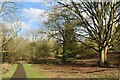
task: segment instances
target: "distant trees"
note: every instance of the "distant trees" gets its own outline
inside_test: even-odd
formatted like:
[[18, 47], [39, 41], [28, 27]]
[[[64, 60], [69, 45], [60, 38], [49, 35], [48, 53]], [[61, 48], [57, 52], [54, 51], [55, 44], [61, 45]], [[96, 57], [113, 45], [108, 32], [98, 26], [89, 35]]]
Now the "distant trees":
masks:
[[[76, 2], [72, 0], [68, 3], [57, 2], [64, 8], [66, 8], [76, 16], [77, 16], [77, 19], [79, 19], [80, 23], [78, 26], [80, 26], [80, 28], [78, 28], [76, 38], [83, 44], [93, 49], [97, 52], [99, 53], [100, 57], [100, 65], [106, 65], [107, 59], [107, 54], [108, 50], [114, 46], [120, 39], [119, 35], [118, 34], [120, 31], [118, 23], [120, 20], [119, 14], [117, 13], [118, 9], [118, 5], [120, 2], [120, 1], [114, 0], [114, 2], [90, 2], [85, 0], [80, 2]], [[91, 45], [87, 45], [84, 41], [86, 39], [92, 42], [92, 44]], [[83, 39], [80, 39], [81, 38]]]
[[34, 60], [32, 61], [36, 60], [36, 61], [40, 59], [38, 58], [45, 58], [50, 57], [50, 51], [51, 53], [50, 48], [50, 46], [48, 46], [48, 41], [46, 40], [41, 40], [38, 42], [32, 42], [28, 48], [29, 50], [28, 54], [29, 53], [28, 55], [30, 56], [31, 60]]
[[[54, 40], [49, 39], [47, 36], [47, 32], [45, 30], [37, 29], [33, 29], [35, 30], [30, 30], [24, 34], [23, 39], [24, 40], [19, 43], [23, 44], [20, 46], [25, 48], [20, 48], [22, 52], [25, 52], [22, 54], [28, 55], [26, 56], [30, 58], [28, 59], [32, 62], [36, 62], [40, 59], [38, 58], [46, 58], [54, 56], [53, 51], [54, 44]], [[17, 54], [19, 55], [22, 53]]]

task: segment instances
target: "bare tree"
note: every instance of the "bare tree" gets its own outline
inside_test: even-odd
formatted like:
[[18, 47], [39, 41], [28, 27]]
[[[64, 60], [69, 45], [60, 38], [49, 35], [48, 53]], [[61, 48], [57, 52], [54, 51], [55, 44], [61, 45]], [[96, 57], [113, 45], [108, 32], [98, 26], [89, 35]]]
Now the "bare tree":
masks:
[[[68, 3], [62, 2], [58, 2], [59, 4], [65, 8], [69, 9], [69, 11], [76, 15], [80, 21], [80, 25], [79, 23], [80, 29], [79, 27], [77, 31], [76, 29], [77, 34], [76, 38], [82, 43], [87, 46], [93, 49], [99, 53], [100, 55], [100, 65], [105, 65], [107, 60], [107, 54], [108, 50], [114, 46], [120, 39], [118, 32], [120, 32], [120, 25], [119, 27], [118, 23], [120, 20], [119, 14], [117, 12], [119, 6], [118, 5], [120, 2], [120, 1], [114, 0], [112, 1], [114, 2], [90, 2], [86, 0], [84, 0], [80, 2], [76, 2], [72, 0]], [[88, 45], [83, 41], [86, 39], [92, 42], [95, 45]], [[80, 39], [81, 38], [83, 39]]]

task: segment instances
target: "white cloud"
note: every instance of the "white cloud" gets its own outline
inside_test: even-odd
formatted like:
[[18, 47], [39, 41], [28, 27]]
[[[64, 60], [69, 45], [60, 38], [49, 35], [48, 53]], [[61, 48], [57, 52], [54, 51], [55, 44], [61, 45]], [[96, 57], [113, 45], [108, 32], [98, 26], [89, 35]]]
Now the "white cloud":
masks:
[[[22, 17], [27, 21], [22, 22], [23, 26], [22, 28], [28, 30], [26, 29], [31, 29], [29, 28], [34, 27], [33, 24], [38, 23], [41, 23], [48, 19], [48, 12], [47, 14], [48, 11], [42, 9], [32, 8], [24, 8], [22, 11], [22, 15], [21, 13]], [[36, 24], [36, 25], [37, 25], [38, 24]]]
[[24, 10], [23, 8], [23, 13], [25, 17], [35, 21], [40, 20], [45, 20], [47, 17], [47, 11], [42, 9], [30, 8], [29, 9], [25, 8]]

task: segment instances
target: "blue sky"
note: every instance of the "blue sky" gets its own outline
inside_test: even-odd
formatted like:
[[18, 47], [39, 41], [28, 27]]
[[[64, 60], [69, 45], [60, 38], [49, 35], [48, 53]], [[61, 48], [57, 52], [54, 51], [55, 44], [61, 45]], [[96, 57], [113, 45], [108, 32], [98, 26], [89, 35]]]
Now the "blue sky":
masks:
[[47, 12], [51, 10], [51, 6], [54, 5], [53, 2], [47, 2], [49, 3], [41, 2], [18, 2], [18, 3], [21, 7], [21, 11], [19, 15], [20, 16], [21, 16], [20, 22], [21, 20], [22, 25], [21, 32], [20, 30], [19, 34], [26, 32], [28, 30], [40, 28], [43, 28], [43, 23], [48, 17], [46, 13]]
[[[5, 15], [5, 16], [7, 20], [7, 21], [2, 18], [4, 17], [0, 17], [0, 21], [3, 21], [4, 24], [4, 20], [6, 24], [6, 21], [9, 28], [11, 25], [16, 25], [15, 27], [17, 27], [17, 25], [22, 28], [21, 29], [21, 31], [17, 34], [20, 35], [24, 35], [21, 33], [25, 33], [27, 31], [36, 29], [41, 28], [45, 27], [44, 26], [43, 22], [47, 20], [48, 18], [48, 12], [52, 11], [51, 10], [51, 7], [54, 5], [56, 5], [56, 2], [52, 1], [41, 1], [40, 3], [40, 0], [29, 0], [32, 2], [25, 1], [27, 2], [24, 2], [20, 1], [22, 2], [19, 1], [14, 3], [17, 3], [17, 7], [15, 4], [13, 7], [16, 6], [15, 8], [18, 7], [19, 12], [15, 11], [14, 11], [13, 15], [10, 11], [10, 14]], [[10, 7], [12, 3], [8, 4], [5, 5], [9, 7]], [[2, 13], [4, 14], [5, 13], [5, 9]], [[0, 8], [1, 6], [1, 0], [0, 2]], [[2, 15], [1, 13], [0, 16]], [[34, 2], [35, 1], [37, 2]]]
[[43, 9], [47, 10], [51, 9], [47, 6], [45, 6], [45, 2], [19, 2], [20, 6], [21, 4], [23, 8], [30, 8], [33, 7], [31, 8]]

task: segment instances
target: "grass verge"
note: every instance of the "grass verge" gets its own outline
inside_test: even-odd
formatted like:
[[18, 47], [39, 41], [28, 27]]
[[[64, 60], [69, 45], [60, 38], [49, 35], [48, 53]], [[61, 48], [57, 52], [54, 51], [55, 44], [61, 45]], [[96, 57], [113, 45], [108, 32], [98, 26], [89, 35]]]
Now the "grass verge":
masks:
[[34, 67], [30, 66], [33, 64], [23, 64], [24, 69], [26, 73], [27, 78], [47, 78], [47, 76], [43, 74], [39, 71], [37, 71]]
[[15, 72], [17, 68], [17, 65], [19, 64], [13, 64], [8, 72], [7, 72], [3, 74], [2, 73], [2, 78], [9, 78], [10, 79], [13, 75]]

